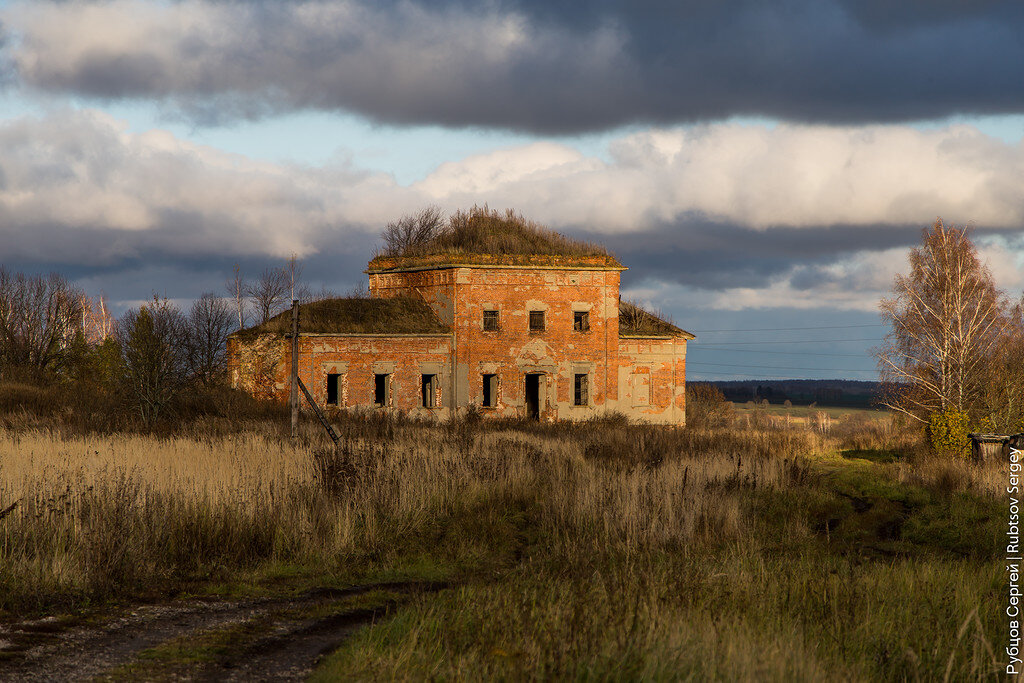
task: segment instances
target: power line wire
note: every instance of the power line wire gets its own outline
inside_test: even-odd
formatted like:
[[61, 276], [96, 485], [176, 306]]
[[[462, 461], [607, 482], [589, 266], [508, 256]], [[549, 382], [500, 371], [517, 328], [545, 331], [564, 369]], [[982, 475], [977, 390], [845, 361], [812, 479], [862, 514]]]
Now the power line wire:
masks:
[[[803, 343], [827, 343], [865, 341], [883, 341], [883, 338], [855, 338], [851, 339], [824, 339], [802, 340], [764, 340], [748, 342], [713, 342], [717, 345], [742, 345], [771, 344], [786, 343], [790, 344]], [[699, 342], [692, 342], [696, 346], [700, 346]]]
[[687, 351], [701, 351], [706, 350], [713, 351], [739, 353], [760, 353], [784, 355], [817, 356], [846, 357], [864, 358], [866, 354], [850, 354], [834, 353], [812, 352], [796, 351], [792, 352], [772, 350], [758, 350], [738, 349], [724, 348], [716, 346], [695, 345]]
[[878, 372], [874, 369], [831, 368], [798, 367], [800, 366], [785, 366], [746, 364], [728, 364], [701, 362], [688, 362], [686, 366], [713, 366], [728, 367], [751, 368], [780, 369], [803, 370], [816, 370], [863, 372]]
[[873, 324], [844, 325], [832, 326], [791, 327], [783, 328], [755, 328], [733, 329], [703, 330], [691, 330], [694, 332], [698, 332], [703, 334], [708, 333], [741, 332], [789, 331], [794, 330], [836, 329], [864, 328], [865, 327], [885, 327], [886, 325], [879, 323]]

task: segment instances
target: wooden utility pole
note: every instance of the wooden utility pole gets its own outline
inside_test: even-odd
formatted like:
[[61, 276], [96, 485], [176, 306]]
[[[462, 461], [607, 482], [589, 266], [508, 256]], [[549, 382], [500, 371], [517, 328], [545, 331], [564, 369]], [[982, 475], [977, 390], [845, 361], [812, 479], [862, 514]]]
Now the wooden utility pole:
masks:
[[297, 442], [298, 434], [299, 405], [298, 384], [298, 364], [299, 342], [298, 334], [299, 324], [299, 301], [292, 299], [292, 338], [291, 361], [290, 386], [291, 430], [291, 437], [293, 444]]

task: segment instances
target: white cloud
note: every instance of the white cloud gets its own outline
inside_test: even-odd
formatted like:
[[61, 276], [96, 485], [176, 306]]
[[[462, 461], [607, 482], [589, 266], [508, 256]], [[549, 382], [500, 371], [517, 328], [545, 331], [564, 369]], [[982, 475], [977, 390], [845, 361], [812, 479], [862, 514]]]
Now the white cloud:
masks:
[[601, 171], [601, 163], [593, 159], [587, 159], [577, 151], [564, 145], [547, 142], [536, 142], [530, 144], [471, 156], [460, 161], [443, 163], [425, 179], [416, 184], [416, 189], [435, 200], [456, 201], [467, 199], [472, 202], [473, 198], [506, 191], [510, 187], [542, 184], [574, 175], [586, 170]]
[[422, 199], [397, 186], [389, 175], [362, 173], [339, 167], [310, 168], [261, 162], [183, 141], [161, 131], [130, 133], [125, 124], [99, 112], [66, 110], [43, 119], [23, 119], [0, 125], [0, 234], [7, 258], [83, 264], [109, 263], [156, 250], [172, 255], [279, 255], [312, 253], [339, 230], [375, 232], [388, 216], [421, 206]]
[[[389, 174], [364, 172], [344, 165], [306, 166], [258, 161], [182, 140], [164, 131], [130, 132], [125, 124], [101, 112], [64, 110], [41, 119], [26, 118], [0, 124], [0, 248], [7, 262], [113, 266], [127, 262], [274, 257], [344, 251], [350, 243], [365, 246], [386, 222], [433, 202], [449, 210], [485, 202], [496, 208], [513, 207], [556, 229], [591, 229], [609, 234], [648, 235], [652, 259], [662, 247], [685, 253], [688, 240], [704, 237], [687, 217], [699, 212], [735, 227], [737, 253], [750, 264], [761, 257], [742, 241], [743, 233], [779, 224], [809, 231], [845, 223], [844, 241], [833, 260], [777, 249], [771, 257], [782, 265], [766, 272], [764, 284], [705, 291], [698, 300], [702, 305], [733, 310], [778, 306], [870, 311], [906, 264], [904, 249], [881, 250], [870, 243], [881, 224], [929, 225], [936, 215], [958, 222], [973, 220], [982, 228], [1006, 228], [1006, 235], [1021, 234], [1024, 189], [1014, 180], [1024, 176], [1024, 146], [1006, 145], [963, 125], [926, 133], [894, 126], [859, 129], [786, 126], [770, 128], [721, 124], [686, 130], [652, 130], [616, 140], [611, 161], [596, 159], [562, 144], [539, 142], [477, 155], [443, 164], [421, 182], [400, 187]], [[981, 249], [1002, 287], [1019, 289], [1024, 283], [1020, 254], [1007, 239], [986, 236]], [[864, 241], [857, 241], [858, 226], [864, 226]], [[774, 239], [768, 230], [758, 242]]]
[[[908, 249], [887, 249], [883, 250], [864, 250], [824, 265], [814, 266], [797, 265], [778, 276], [767, 279], [761, 287], [735, 287], [711, 290], [662, 281], [648, 281], [623, 291], [623, 295], [650, 305], [661, 304], [675, 309], [733, 311], [787, 308], [806, 310], [820, 309], [876, 313], [880, 299], [891, 295], [896, 274], [909, 272]], [[1024, 253], [1017, 253], [999, 240], [986, 239], [979, 247], [979, 256], [991, 271], [997, 287], [1016, 297], [1024, 286]]]
[[[929, 224], [937, 215], [954, 222], [975, 222], [986, 227], [1020, 228], [1024, 220], [1024, 145], [1009, 145], [964, 124], [926, 132], [903, 126], [838, 127], [783, 125], [773, 127], [716, 124], [684, 129], [643, 131], [617, 140], [612, 145], [613, 161], [606, 163], [576, 155], [571, 149], [549, 144], [483, 154], [445, 165], [417, 186], [435, 196], [461, 199], [480, 188], [492, 203], [515, 205], [542, 220], [561, 225], [581, 225], [604, 232], [645, 230], [656, 221], [669, 222], [690, 212], [759, 229], [775, 226], [813, 227], [826, 225]], [[493, 172], [513, 160], [514, 171], [502, 176]], [[472, 177], [474, 182], [454, 183], [450, 179]]]

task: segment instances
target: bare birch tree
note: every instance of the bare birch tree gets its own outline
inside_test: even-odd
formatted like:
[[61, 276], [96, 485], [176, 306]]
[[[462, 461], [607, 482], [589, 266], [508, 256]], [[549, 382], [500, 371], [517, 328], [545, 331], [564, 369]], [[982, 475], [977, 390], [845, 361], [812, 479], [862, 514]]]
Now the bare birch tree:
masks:
[[105, 293], [94, 299], [82, 293], [81, 302], [82, 328], [85, 342], [90, 345], [100, 344], [113, 333], [116, 322], [110, 311]]
[[233, 270], [233, 278], [227, 281], [225, 287], [229, 295], [234, 303], [234, 307], [237, 315], [237, 329], [241, 330], [245, 327], [246, 317], [246, 300], [248, 288], [243, 276], [239, 265], [235, 264]]
[[301, 287], [299, 283], [303, 269], [303, 265], [299, 263], [297, 254], [293, 252], [287, 261], [286, 269], [288, 274], [289, 288], [290, 296], [288, 301], [293, 301], [297, 299], [301, 299], [304, 292], [305, 288]]
[[1007, 323], [1005, 298], [995, 286], [990, 272], [980, 261], [966, 228], [944, 224], [939, 218], [931, 228], [923, 230], [923, 245], [911, 250], [909, 257], [910, 274], [896, 276], [893, 297], [881, 300], [881, 316], [893, 327], [877, 353], [882, 380], [886, 388], [883, 403], [892, 409], [925, 423], [931, 414], [948, 412], [969, 413], [977, 406], [984, 387], [985, 362], [998, 343]]

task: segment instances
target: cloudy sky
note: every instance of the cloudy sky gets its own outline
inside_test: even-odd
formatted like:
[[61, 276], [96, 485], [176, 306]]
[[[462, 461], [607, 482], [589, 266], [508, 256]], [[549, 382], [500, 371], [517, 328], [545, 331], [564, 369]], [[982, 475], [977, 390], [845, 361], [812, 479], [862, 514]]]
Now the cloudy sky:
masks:
[[1008, 0], [600, 0], [588, 4], [555, 0], [286, 2], [222, 0], [70, 2], [0, 0], [0, 263], [20, 271], [59, 271], [125, 308], [155, 292], [186, 303], [204, 291], [221, 292], [235, 262], [251, 275], [297, 252], [310, 284], [346, 291], [364, 281], [363, 269], [383, 224], [424, 205], [513, 207], [559, 231], [604, 242], [631, 268], [623, 276], [625, 293], [659, 309], [700, 336], [690, 353], [690, 378], [875, 377], [868, 350], [883, 336], [875, 308], [925, 227], [937, 218], [970, 224], [999, 285], [1019, 297], [1024, 273], [1024, 3]]

